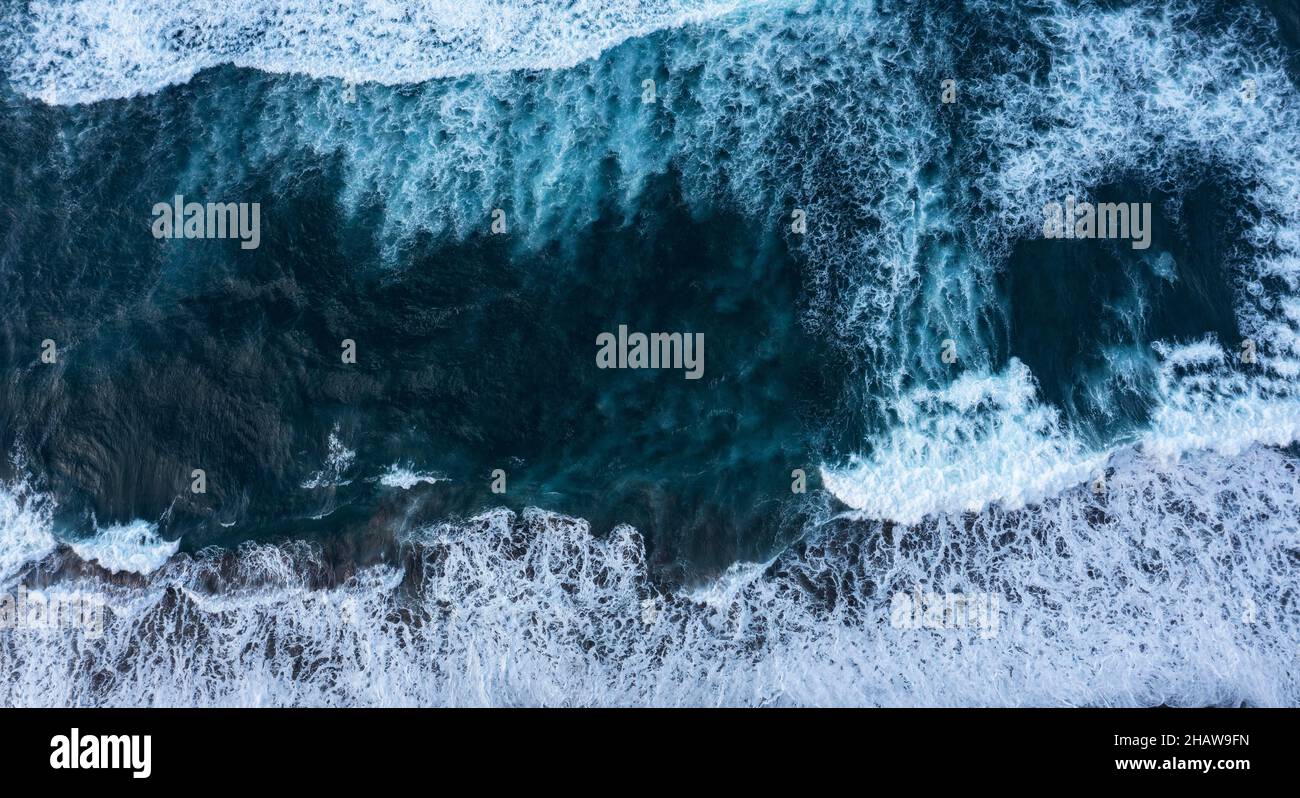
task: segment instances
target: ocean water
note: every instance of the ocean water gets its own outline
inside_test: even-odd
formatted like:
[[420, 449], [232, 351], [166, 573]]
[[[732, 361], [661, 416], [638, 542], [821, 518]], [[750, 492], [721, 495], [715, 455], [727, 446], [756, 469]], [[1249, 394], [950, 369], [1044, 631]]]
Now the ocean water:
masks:
[[[9, 705], [1290, 705], [1300, 704], [1300, 12], [1290, 3], [492, 1], [410, 3], [2, 0], [0, 19], [0, 595], [97, 596], [102, 623], [0, 627], [0, 701]], [[597, 369], [597, 336], [625, 324], [632, 330], [702, 333], [704, 372]], [[188, 201], [260, 203], [260, 241], [155, 239], [150, 209], [179, 195]], [[1064, 201], [1151, 203], [1150, 242], [1044, 239], [1043, 206]], [[902, 612], [930, 595], [978, 598], [979, 617]]]

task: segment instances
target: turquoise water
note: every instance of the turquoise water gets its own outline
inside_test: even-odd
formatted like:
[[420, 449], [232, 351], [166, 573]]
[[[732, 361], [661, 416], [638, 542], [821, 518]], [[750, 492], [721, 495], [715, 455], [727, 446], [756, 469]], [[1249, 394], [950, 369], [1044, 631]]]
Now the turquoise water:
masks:
[[[483, 19], [440, 3], [337, 22], [303, 0], [279, 10], [176, 10], [102, 2], [7, 8], [0, 18], [0, 297], [1, 580], [101, 589], [115, 606], [111, 627], [69, 689], [84, 703], [371, 703], [638, 704], [1295, 703], [1297, 483], [1293, 442], [1300, 433], [1296, 135], [1300, 130], [1293, 9], [1216, 4], [701, 4], [647, 3], [573, 21], [556, 3], [517, 2]], [[1044, 239], [1043, 207], [1066, 198], [1151, 204], [1151, 241]], [[154, 238], [151, 208], [175, 198], [260, 204], [260, 242]], [[619, 329], [703, 334], [704, 373], [598, 368], [597, 337]], [[919, 589], [1003, 597], [1000, 631], [900, 629], [889, 621], [892, 596]], [[85, 640], [0, 643], [12, 703], [45, 703], [36, 665]], [[137, 640], [147, 655], [106, 682], [92, 673], [116, 666], [120, 640]], [[256, 653], [270, 635], [294, 639], [283, 661]]]

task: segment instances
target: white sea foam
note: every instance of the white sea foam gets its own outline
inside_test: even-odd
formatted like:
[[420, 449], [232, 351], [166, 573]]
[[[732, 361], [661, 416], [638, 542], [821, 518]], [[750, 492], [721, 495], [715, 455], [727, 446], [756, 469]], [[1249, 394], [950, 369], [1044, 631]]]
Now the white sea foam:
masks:
[[[504, 511], [427, 531], [403, 589], [387, 569], [327, 591], [305, 585], [310, 556], [300, 548], [244, 547], [235, 558], [239, 586], [214, 597], [201, 588], [220, 562], [177, 556], [120, 604], [104, 643], [87, 649], [105, 667], [73, 671], [75, 638], [40, 647], [0, 640], [4, 703], [325, 704], [1299, 704], [1296, 547], [1300, 500], [1295, 459], [1271, 448], [1296, 439], [1300, 342], [1300, 176], [1297, 95], [1279, 56], [1243, 43], [1245, 24], [1199, 34], [1182, 3], [1113, 9], [1051, 7], [1017, 20], [1028, 40], [1007, 69], [961, 76], [960, 89], [990, 111], [951, 152], [931, 78], [949, 63], [951, 31], [930, 30], [926, 48], [906, 21], [861, 5], [827, 3], [808, 15], [758, 11], [691, 28], [658, 42], [629, 41], [602, 59], [538, 76], [498, 74], [422, 86], [407, 94], [361, 86], [353, 104], [329, 81], [279, 81], [260, 88], [254, 140], [214, 112], [208, 150], [193, 155], [194, 179], [226, 179], [225, 141], [246, 141], [249, 163], [265, 166], [305, 151], [340, 162], [347, 210], [382, 197], [386, 243], [419, 232], [471, 236], [502, 202], [524, 246], [588, 224], [605, 196], [604, 159], [618, 163], [615, 199], [630, 211], [647, 180], [676, 168], [692, 207], [729, 207], [776, 226], [797, 206], [808, 211], [809, 233], [790, 243], [807, 264], [810, 322], [859, 355], [868, 393], [899, 420], [846, 465], [827, 465], [823, 480], [862, 517], [844, 539], [792, 549], [767, 568], [737, 567], [721, 583], [665, 596], [646, 580], [642, 546], [629, 528], [597, 541], [580, 521], [530, 512], [520, 524]], [[1116, 174], [1175, 189], [1206, 167], [1242, 186], [1246, 240], [1230, 264], [1239, 325], [1260, 347], [1254, 370], [1232, 360], [1237, 341], [1159, 342], [1151, 428], [1130, 445], [1091, 450], [1039, 394], [1019, 360], [997, 368], [980, 332], [999, 315], [991, 274], [1019, 236], [1030, 235], [1046, 198], [1084, 194]], [[152, 91], [216, 62], [343, 76], [370, 56], [323, 46], [345, 68], [294, 68], [250, 44], [245, 55], [215, 54], [202, 42], [165, 54], [78, 56], [57, 43], [102, 35], [53, 5], [36, 5], [37, 29], [12, 62], [11, 80], [35, 97], [62, 81], [67, 102]], [[1002, 594], [1008, 615], [994, 640], [889, 628], [888, 595], [916, 587], [935, 592]], [[948, 384], [936, 342], [956, 339], [965, 375]], [[1131, 385], [1147, 354], [1125, 353], [1117, 380]], [[662, 73], [654, 107], [641, 104], [640, 78]], [[41, 554], [44, 538], [32, 528], [5, 533]], [[1246, 76], [1258, 84], [1257, 102], [1243, 104], [1236, 91]], [[192, 603], [174, 608], [162, 589], [179, 583]], [[1100, 494], [1081, 484], [1104, 464], [1108, 474]], [[374, 67], [373, 80], [403, 67], [401, 45], [389, 64]], [[51, 694], [47, 674], [68, 672], [63, 694]], [[118, 669], [128, 639], [142, 656]], [[306, 61], [323, 51], [296, 33]], [[295, 645], [256, 646], [270, 634]], [[395, 620], [400, 605], [421, 622]], [[6, 517], [29, 519], [21, 502]]]
[[741, 593], [757, 580], [761, 579], [766, 569], [770, 567], [775, 560], [763, 563], [745, 562], [733, 563], [721, 576], [684, 593], [685, 597], [694, 602], [718, 609], [725, 609], [734, 604]]
[[53, 503], [46, 495], [34, 489], [28, 479], [20, 479], [11, 484], [0, 484], [0, 588], [17, 574], [21, 566], [41, 558], [53, 551], [57, 543], [53, 534], [51, 516], [54, 508]]
[[[410, 544], [401, 565], [367, 570], [335, 587], [313, 587], [305, 575], [320, 572], [319, 556], [306, 545], [246, 545], [233, 554], [177, 555], [148, 577], [146, 586], [123, 587], [83, 577], [65, 587], [104, 597], [108, 610], [101, 638], [73, 630], [54, 636], [0, 635], [0, 700], [7, 705], [969, 705], [1300, 704], [1300, 674], [1295, 667], [1300, 577], [1292, 562], [1299, 547], [1300, 483], [1295, 460], [1258, 446], [1235, 457], [1193, 452], [1168, 467], [1131, 453], [1113, 463], [1104, 496], [1078, 487], [1021, 512], [990, 508], [971, 516], [936, 514], [911, 529], [860, 524], [802, 542], [765, 566], [736, 566], [716, 584], [667, 593], [649, 581], [641, 538], [625, 526], [598, 540], [583, 521], [545, 513], [495, 511], [463, 523], [426, 528]], [[893, 628], [889, 613], [892, 594], [919, 589], [926, 592], [1000, 595], [998, 630]]]
[[387, 487], [393, 487], [408, 490], [420, 484], [435, 484], [450, 480], [446, 476], [438, 473], [417, 471], [406, 468], [393, 463], [386, 472], [379, 477], [379, 483]]
[[1231, 362], [1232, 356], [1212, 341], [1206, 340], [1180, 346], [1156, 345], [1163, 358], [1158, 373], [1158, 403], [1149, 428], [1142, 437], [1141, 446], [1144, 453], [1164, 461], [1173, 460], [1192, 449], [1209, 449], [1227, 455], [1237, 455], [1255, 443], [1285, 447], [1300, 438], [1300, 408], [1291, 379], [1268, 375], [1268, 366], [1233, 368]]
[[897, 402], [898, 424], [871, 443], [870, 454], [852, 457], [846, 464], [821, 468], [824, 488], [854, 510], [853, 516], [915, 524], [929, 513], [980, 510], [995, 502], [1010, 510], [1040, 501], [1104, 473], [1108, 462], [1132, 443], [1153, 460], [1169, 464], [1190, 451], [1209, 450], [1225, 455], [1238, 455], [1256, 444], [1286, 446], [1300, 438], [1300, 405], [1288, 384], [1260, 378], [1233, 367], [1221, 346], [1209, 339], [1182, 345], [1155, 345], [1159, 360], [1151, 423], [1135, 440], [1096, 450], [1078, 439], [1061, 422], [1059, 412], [1040, 400], [1030, 371], [1014, 358], [1008, 370], [999, 374], [965, 374], [941, 390], [918, 389]]
[[1109, 452], [1094, 453], [1063, 428], [1057, 411], [1037, 399], [1036, 386], [1027, 367], [1015, 359], [1003, 374], [965, 374], [942, 390], [919, 389], [897, 402], [898, 424], [874, 444], [871, 455], [855, 457], [846, 466], [821, 468], [824, 487], [856, 511], [856, 516], [915, 524], [928, 514], [945, 511], [977, 511], [994, 502], [1014, 510], [1086, 481], [1104, 471]]
[[[994, 263], [1017, 234], [1031, 234], [1044, 199], [1085, 192], [1112, 174], [1134, 174], [1150, 185], [1176, 185], [1198, 166], [1212, 164], [1247, 186], [1248, 251], [1234, 267], [1240, 325], [1259, 342], [1262, 371], [1244, 391], [1231, 386], [1220, 437], [1263, 420], [1269, 428], [1238, 440], [1286, 443], [1293, 418], [1291, 385], [1300, 371], [1300, 301], [1263, 288], [1266, 278], [1299, 292], [1300, 170], [1290, 152], [1298, 126], [1296, 93], [1277, 56], [1242, 44], [1241, 25], [1208, 36], [1194, 32], [1188, 5], [1144, 5], [1114, 10], [1053, 8], [1022, 31], [1050, 53], [1045, 64], [1028, 60], [995, 74], [962, 76], [961, 91], [991, 108], [960, 151], [946, 155], [934, 93], [906, 78], [943, 63], [945, 32], [930, 50], [911, 47], [914, 31], [894, 17], [850, 4], [826, 3], [801, 16], [775, 5], [688, 28], [670, 42], [630, 43], [609, 57], [535, 79], [506, 75], [428, 85], [412, 97], [361, 94], [350, 106], [330, 83], [272, 85], [258, 129], [273, 132], [247, 153], [256, 162], [280, 161], [304, 145], [321, 156], [340, 156], [348, 179], [343, 204], [354, 209], [376, 194], [383, 197], [390, 251], [417, 229], [463, 237], [483, 228], [490, 210], [507, 198], [511, 225], [524, 241], [540, 241], [591, 221], [603, 194], [602, 157], [617, 157], [624, 199], [630, 204], [648, 179], [674, 166], [686, 177], [687, 200], [705, 207], [722, 196], [759, 220], [802, 206], [813, 223], [797, 246], [809, 264], [809, 304], [817, 323], [861, 354], [871, 393], [891, 412], [902, 413], [911, 392], [901, 374], [932, 383], [945, 379], [933, 354], [935, 340], [953, 336], [971, 373], [992, 373], [978, 327], [997, 311], [990, 278]], [[61, 51], [53, 44], [93, 28], [86, 21], [108, 16], [111, 3], [35, 4], [38, 35], [28, 38], [11, 70], [18, 86], [33, 86], [62, 69], [74, 75], [68, 86], [121, 82], [120, 94], [151, 90], [159, 83], [124, 57]], [[964, 473], [978, 478], [979, 462], [947, 470], [945, 502], [920, 499], [900, 514], [1042, 497], [1088, 467], [1097, 455], [1081, 454], [1058, 422], [1039, 442], [1019, 440], [1044, 459], [1060, 446], [1064, 465], [985, 492], [952, 483]], [[1185, 393], [1171, 388], [1148, 448], [1174, 457], [1184, 446], [1226, 446], [1207, 434], [1174, 435]], [[310, 75], [337, 74], [352, 54], [327, 32], [294, 36]], [[905, 438], [933, 457], [947, 446], [919, 429], [891, 431], [857, 462], [872, 463]], [[150, 51], [162, 70], [192, 73], [194, 55], [215, 47], [199, 35], [192, 44]], [[231, 46], [246, 64], [275, 71], [277, 37], [241, 39]], [[972, 179], [988, 207], [964, 223], [953, 176]], [[367, 48], [405, 81], [426, 78], [398, 48]], [[860, 486], [840, 484], [835, 492], [852, 497], [904, 483], [869, 467]], [[571, 15], [593, 30], [634, 30], [584, 5]], [[194, 162], [224, 168], [222, 141], [241, 137], [216, 119], [212, 154]], [[639, 75], [664, 73], [654, 114], [641, 103]], [[979, 419], [981, 440], [1011, 442], [1019, 433]], [[1240, 80], [1249, 76], [1259, 88], [1255, 103], [1240, 100]], [[974, 250], [955, 245], [958, 227], [982, 237]], [[1226, 369], [1213, 379], [1232, 384], [1241, 377]], [[974, 456], [1010, 465], [1005, 453]], [[533, 45], [517, 41], [504, 49], [523, 52]], [[221, 14], [200, 4], [196, 18]], [[904, 328], [899, 319], [921, 319], [917, 329]], [[917, 417], [936, 431], [945, 421]], [[134, 19], [118, 8], [113, 19]], [[1038, 402], [1032, 413], [1052, 414]]]
[[309, 490], [347, 486], [352, 480], [344, 476], [354, 463], [357, 453], [345, 445], [340, 436], [339, 428], [337, 424], [328, 436], [326, 459], [322, 467], [302, 483], [300, 487]]
[[156, 525], [139, 519], [125, 524], [114, 525], [98, 530], [91, 537], [70, 542], [70, 546], [79, 557], [88, 562], [94, 562], [113, 573], [128, 572], [139, 574], [149, 574], [157, 570], [178, 551], [180, 540], [166, 541], [158, 536]]
[[462, 0], [439, 2], [308, 0], [256, 0], [236, 5], [224, 0], [191, 0], [180, 5], [159, 0], [36, 0], [12, 12], [18, 36], [10, 68], [19, 89], [48, 103], [84, 103], [151, 92], [188, 80], [201, 70], [226, 63], [276, 72], [396, 84], [493, 71], [566, 68], [593, 57], [629, 38], [726, 14], [740, 5], [734, 0], [581, 0], [559, 3], [542, 0]]
[[[23, 476], [13, 482], [0, 484], [0, 587], [5, 587], [27, 567], [54, 553], [61, 543], [53, 528], [54, 499], [33, 487], [30, 477]], [[113, 573], [126, 571], [142, 574], [152, 573], [178, 551], [179, 541], [165, 541], [158, 538], [156, 525], [140, 520], [95, 530], [90, 536], [68, 542], [73, 551], [84, 561], [97, 563]], [[26, 467], [20, 462], [18, 468], [21, 475]]]
[[[1044, 202], [1070, 193], [1081, 196], [1110, 177], [1129, 175], [1150, 186], [1177, 187], [1209, 166], [1248, 188], [1239, 208], [1248, 243], [1229, 265], [1237, 295], [1237, 322], [1259, 349], [1257, 364], [1243, 365], [1223, 350], [1237, 341], [1155, 342], [1159, 359], [1151, 425], [1138, 441], [1145, 453], [1167, 462], [1198, 448], [1234, 455], [1257, 443], [1284, 446], [1300, 438], [1300, 344], [1300, 201], [1300, 166], [1293, 145], [1300, 132], [1300, 101], [1278, 55], [1242, 44], [1252, 11], [1217, 36], [1195, 34], [1190, 6], [1154, 7], [1141, 4], [1116, 10], [1056, 8], [1024, 32], [1049, 48], [1045, 71], [1026, 67], [964, 80], [962, 85], [990, 108], [972, 129], [975, 135], [959, 155], [962, 174], [970, 176], [1000, 223], [974, 225], [990, 259], [1005, 255], [1018, 235], [1036, 235]], [[945, 389], [904, 391], [888, 408], [900, 418], [897, 427], [867, 442], [867, 453], [822, 470], [827, 488], [864, 516], [913, 522], [929, 512], [977, 509], [993, 501], [1013, 508], [1051, 495], [1094, 474], [1115, 449], [1089, 450], [1076, 440], [1055, 411], [1036, 398], [1030, 374], [1014, 361], [1006, 372], [991, 378], [982, 368], [979, 349], [966, 375]], [[964, 292], [963, 315], [987, 299], [974, 288]], [[1129, 361], [1113, 377], [1115, 384], [1132, 385]], [[1255, 80], [1258, 98], [1244, 101], [1240, 83]], [[1110, 397], [1093, 396], [1103, 410]], [[973, 409], [971, 397], [988, 401]]]

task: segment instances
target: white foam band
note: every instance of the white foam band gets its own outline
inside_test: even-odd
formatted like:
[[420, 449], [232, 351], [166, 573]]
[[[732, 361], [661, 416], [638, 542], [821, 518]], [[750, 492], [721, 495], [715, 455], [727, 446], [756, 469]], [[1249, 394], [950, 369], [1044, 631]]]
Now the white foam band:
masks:
[[99, 530], [93, 537], [71, 543], [72, 550], [85, 561], [95, 563], [113, 573], [128, 572], [139, 574], [149, 574], [162, 567], [179, 549], [179, 540], [167, 541], [159, 538], [156, 525], [140, 520], [136, 520], [127, 524], [115, 525]]
[[722, 15], [737, 8], [737, 0], [578, 0], [560, 3], [543, 0], [446, 0], [441, 2], [313, 0], [258, 0], [236, 4], [221, 0], [196, 0], [179, 4], [157, 0], [36, 0], [18, 21], [25, 28], [12, 61], [12, 76], [21, 91], [50, 103], [83, 103], [153, 92], [188, 80], [201, 70], [227, 63], [272, 72], [398, 84], [477, 73], [524, 69], [568, 68], [632, 37]]
[[[764, 565], [736, 565], [714, 583], [679, 593], [662, 593], [649, 581], [641, 538], [625, 526], [598, 540], [583, 521], [531, 510], [520, 520], [506, 510], [418, 532], [408, 568], [378, 567], [332, 588], [311, 588], [305, 575], [320, 571], [319, 555], [304, 545], [244, 546], [233, 557], [177, 555], [138, 585], [123, 588], [89, 575], [45, 588], [47, 603], [60, 592], [99, 596], [108, 608], [100, 628], [17, 628], [0, 632], [0, 700], [7, 705], [718, 705], [932, 705], [1295, 704], [1300, 697], [1294, 658], [1300, 620], [1287, 602], [1300, 586], [1292, 560], [1300, 508], [1300, 481], [1275, 451], [1255, 447], [1234, 458], [1200, 453], [1164, 469], [1134, 456], [1114, 463], [1105, 497], [1077, 488], [1021, 513], [989, 509], [973, 517], [939, 515], [911, 530], [867, 525]], [[997, 597], [977, 623], [928, 624], [897, 617], [898, 595]]]

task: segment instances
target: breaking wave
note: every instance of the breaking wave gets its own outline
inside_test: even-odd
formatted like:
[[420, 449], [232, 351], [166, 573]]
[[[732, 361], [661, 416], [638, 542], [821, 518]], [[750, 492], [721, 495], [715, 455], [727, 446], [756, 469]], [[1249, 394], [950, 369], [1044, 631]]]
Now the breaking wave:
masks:
[[[5, 704], [836, 705], [1299, 704], [1300, 481], [1292, 446], [1300, 432], [1300, 165], [1300, 98], [1258, 12], [1247, 8], [1208, 26], [1192, 5], [972, 4], [995, 44], [972, 56], [964, 31], [947, 16], [882, 4], [586, 3], [439, 4], [333, 18], [324, 29], [303, 30], [321, 3], [171, 6], [90, 1], [35, 3], [5, 20], [10, 85], [30, 97], [65, 106], [154, 93], [222, 64], [290, 75], [250, 76], [249, 117], [206, 112], [229, 100], [196, 92], [197, 114], [212, 121], [183, 181], [212, 187], [235, 179], [225, 153], [237, 141], [248, 163], [290, 181], [302, 152], [342, 164], [341, 206], [358, 215], [379, 202], [390, 259], [420, 233], [460, 241], [485, 230], [494, 209], [505, 208], [520, 246], [539, 248], [591, 223], [611, 202], [629, 218], [652, 177], [675, 173], [692, 207], [729, 207], [762, 227], [787, 229], [794, 208], [807, 212], [807, 235], [784, 234], [806, 268], [806, 324], [853, 355], [852, 383], [871, 431], [821, 470], [827, 508], [799, 542], [764, 565], [738, 565], [717, 581], [676, 590], [655, 583], [638, 533], [626, 526], [597, 539], [578, 518], [503, 510], [393, 538], [394, 564], [340, 573], [306, 543], [174, 554], [114, 573], [120, 558], [57, 543], [46, 497], [19, 481], [0, 494], [0, 578], [107, 592], [111, 617], [102, 637], [17, 630], [0, 637]], [[1227, 262], [1235, 320], [1256, 358], [1242, 361], [1238, 341], [1131, 339], [1105, 342], [1134, 353], [1089, 386], [1092, 415], [1109, 419], [1136, 385], [1148, 412], [1140, 429], [1096, 436], [1069, 409], [1053, 406], [1012, 343], [997, 282], [1018, 242], [1034, 236], [1043, 203], [1070, 194], [1087, 198], [1117, 176], [1177, 194], [1209, 172], [1232, 184], [1242, 236]], [[915, 589], [1004, 596], [997, 635], [896, 628], [889, 619], [890, 596]], [[329, 463], [304, 488], [338, 485], [352, 453], [332, 438]], [[944, 76], [957, 75], [964, 103], [948, 109], [933, 100]], [[114, 107], [97, 114], [69, 109], [73, 125], [122, 124]], [[405, 487], [434, 478], [394, 469], [383, 484]], [[941, 340], [960, 351], [959, 369], [940, 358]], [[656, 101], [645, 101], [643, 79], [655, 80]]]
[[159, 539], [156, 525], [137, 519], [129, 524], [113, 525], [98, 531], [90, 538], [69, 543], [72, 549], [83, 561], [94, 563], [112, 573], [129, 572], [140, 574], [148, 574], [158, 569], [179, 550], [179, 540], [169, 541]]
[[564, 69], [591, 58], [630, 38], [723, 15], [738, 7], [736, 0], [579, 0], [560, 4], [543, 0], [470, 0], [452, 3], [390, 2], [345, 3], [334, 0], [274, 0], [233, 5], [219, 0], [200, 0], [179, 6], [158, 0], [37, 0], [14, 12], [9, 23], [21, 37], [11, 58], [11, 69], [21, 90], [48, 103], [86, 103], [153, 92], [188, 80], [201, 70], [227, 63], [267, 71], [392, 84], [413, 83], [468, 74], [526, 69]]
[[[1257, 446], [1234, 458], [1199, 453], [1168, 469], [1136, 456], [1113, 467], [1104, 493], [1072, 488], [1032, 509], [933, 516], [918, 526], [865, 523], [830, 524], [766, 564], [737, 565], [713, 585], [678, 591], [662, 589], [649, 575], [641, 536], [627, 526], [596, 539], [584, 521], [536, 511], [500, 511], [419, 530], [397, 543], [391, 563], [347, 572], [328, 567], [319, 550], [301, 543], [179, 555], [151, 575], [114, 578], [63, 548], [27, 565], [28, 579], [107, 597], [103, 632], [16, 630], [0, 636], [0, 700], [9, 705], [903, 705], [1293, 705], [1300, 696], [1294, 663], [1299, 617], [1300, 483], [1295, 459]], [[986, 628], [909, 628], [890, 621], [891, 598], [915, 590], [1000, 596], [996, 620]]]

